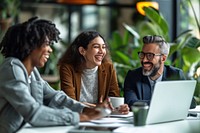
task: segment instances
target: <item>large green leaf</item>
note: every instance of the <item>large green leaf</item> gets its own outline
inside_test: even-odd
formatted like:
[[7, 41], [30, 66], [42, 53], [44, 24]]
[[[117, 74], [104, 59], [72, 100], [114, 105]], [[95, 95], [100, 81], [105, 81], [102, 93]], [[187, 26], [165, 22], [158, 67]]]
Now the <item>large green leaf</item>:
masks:
[[119, 33], [118, 31], [114, 31], [112, 35], [112, 42], [110, 42], [110, 45], [112, 46], [110, 46], [112, 50], [114, 50], [121, 46], [122, 44], [122, 38]]
[[135, 29], [130, 26], [124, 23], [123, 24], [123, 25], [127, 31], [129, 31], [135, 38], [139, 39], [140, 37], [140, 35], [134, 30]]
[[129, 32], [127, 31], [126, 30], [122, 38], [122, 43], [123, 41], [122, 45], [125, 46], [129, 43]]
[[147, 21], [144, 21], [143, 23], [142, 21], [138, 27], [140, 34], [142, 37], [148, 35], [163, 35], [161, 32], [161, 34], [157, 31], [159, 31], [157, 26], [156, 28], [154, 24]]
[[169, 57], [173, 54], [178, 50], [178, 46], [177, 43], [172, 43], [171, 42], [170, 47]]
[[187, 43], [187, 46], [192, 48], [196, 48], [200, 47], [200, 40], [197, 38], [192, 36], [191, 39], [190, 37]]
[[119, 59], [117, 60], [121, 60], [118, 62], [124, 63], [122, 64], [130, 65], [130, 57], [123, 53], [123, 51], [116, 51], [115, 53], [116, 55], [115, 56]]
[[147, 17], [155, 24], [161, 28], [165, 36], [167, 36], [168, 39], [168, 26], [167, 22], [161, 14], [160, 14], [154, 9], [150, 7], [144, 7], [144, 10]]
[[179, 44], [178, 45], [178, 49], [177, 50], [183, 49], [187, 44], [188, 40], [192, 37], [192, 34], [188, 33], [186, 33], [180, 40]]
[[181, 38], [185, 36], [187, 34], [191, 34], [189, 33], [193, 30], [190, 29], [188, 30], [187, 30], [178, 35], [174, 41], [176, 41]]
[[200, 53], [197, 49], [186, 47], [185, 48], [184, 47], [182, 51], [183, 59], [184, 62], [186, 64], [184, 65], [191, 66], [193, 63], [198, 62], [200, 61]]

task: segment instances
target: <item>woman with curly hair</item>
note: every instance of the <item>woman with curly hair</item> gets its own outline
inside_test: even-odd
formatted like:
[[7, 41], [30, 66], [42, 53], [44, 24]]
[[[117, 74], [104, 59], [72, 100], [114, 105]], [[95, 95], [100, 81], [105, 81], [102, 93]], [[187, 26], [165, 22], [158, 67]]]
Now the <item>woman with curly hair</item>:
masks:
[[[9, 28], [0, 44], [0, 52], [5, 58], [4, 62], [0, 66], [0, 133], [6, 133], [15, 132], [21, 128], [26, 122], [34, 126], [44, 126], [67, 125], [77, 125], [79, 121], [87, 121], [93, 119], [97, 119], [102, 117], [101, 111], [98, 109], [86, 107], [85, 105], [72, 99], [65, 94], [61, 91], [57, 91], [50, 87], [48, 83], [42, 79], [36, 67], [43, 67], [47, 61], [52, 51], [51, 46], [54, 42], [56, 42], [60, 39], [59, 35], [60, 33], [56, 27], [55, 24], [50, 21], [34, 17], [23, 23], [17, 24]], [[108, 107], [108, 104], [105, 103], [104, 107]]]

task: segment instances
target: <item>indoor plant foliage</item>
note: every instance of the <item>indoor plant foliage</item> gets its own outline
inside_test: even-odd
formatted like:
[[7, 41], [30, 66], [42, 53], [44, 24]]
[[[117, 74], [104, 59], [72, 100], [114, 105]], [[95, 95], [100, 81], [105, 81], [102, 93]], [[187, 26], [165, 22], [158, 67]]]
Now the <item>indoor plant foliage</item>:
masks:
[[1, 0], [0, 5], [0, 30], [1, 28], [0, 35], [0, 41], [1, 39], [8, 27], [10, 27], [10, 26], [14, 21], [15, 20], [17, 15], [19, 12], [19, 10], [20, 0]]
[[[19, 10], [20, 0], [1, 0], [0, 5], [0, 41], [1, 41], [3, 36], [8, 28], [14, 21], [16, 17], [19, 12]], [[3, 60], [3, 58], [1, 54], [0, 57], [0, 64]]]
[[0, 5], [0, 20], [3, 20], [11, 18], [14, 19], [18, 13], [19, 11], [20, 0], [1, 0]]

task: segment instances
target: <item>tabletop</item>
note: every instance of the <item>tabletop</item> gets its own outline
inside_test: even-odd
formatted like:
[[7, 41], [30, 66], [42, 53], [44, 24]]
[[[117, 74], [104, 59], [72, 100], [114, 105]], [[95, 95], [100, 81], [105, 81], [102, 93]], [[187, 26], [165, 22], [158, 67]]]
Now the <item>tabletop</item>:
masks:
[[180, 120], [171, 122], [168, 122], [156, 124], [141, 126], [134, 126], [133, 122], [133, 118], [130, 114], [126, 117], [107, 117], [99, 120], [95, 120], [88, 122], [80, 122], [78, 126], [61, 126], [41, 127], [32, 127], [31, 125], [27, 124], [20, 130], [16, 133], [80, 133], [97, 133], [101, 132], [106, 133], [128, 133], [137, 132], [144, 133], [142, 132], [155, 133], [200, 133], [200, 106], [199, 106], [195, 109], [189, 110], [189, 113], [193, 113], [191, 114], [197, 113], [197, 115], [192, 115], [188, 117], [184, 120]]

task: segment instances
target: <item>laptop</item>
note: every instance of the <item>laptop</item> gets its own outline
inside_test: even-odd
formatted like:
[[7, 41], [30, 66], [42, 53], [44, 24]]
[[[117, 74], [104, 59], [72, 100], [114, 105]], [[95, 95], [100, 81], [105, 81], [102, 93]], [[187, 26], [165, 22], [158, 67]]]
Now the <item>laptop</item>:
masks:
[[180, 120], [186, 119], [188, 114], [188, 111], [190, 107], [193, 96], [195, 89], [196, 84], [196, 80], [181, 80], [177, 81], [164, 81], [158, 82], [155, 84], [154, 91], [152, 95], [151, 103], [150, 104], [149, 109], [146, 120], [146, 124], [152, 124], [166, 122]]

